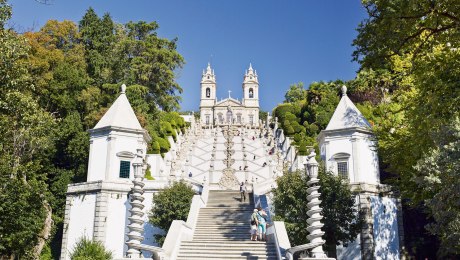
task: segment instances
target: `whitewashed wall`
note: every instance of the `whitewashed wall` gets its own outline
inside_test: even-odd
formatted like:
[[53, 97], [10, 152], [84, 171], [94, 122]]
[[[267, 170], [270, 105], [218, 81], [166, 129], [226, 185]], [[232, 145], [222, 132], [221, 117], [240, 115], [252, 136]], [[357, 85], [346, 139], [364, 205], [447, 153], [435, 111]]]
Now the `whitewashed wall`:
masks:
[[327, 169], [332, 171], [337, 174], [337, 164], [334, 159], [334, 155], [341, 153], [349, 154], [348, 164], [349, 176], [350, 182], [359, 182], [373, 184], [380, 184], [378, 158], [374, 142], [371, 135], [358, 133], [352, 129], [352, 130], [333, 133], [329, 134], [325, 131], [323, 136], [320, 140], [320, 148], [321, 158], [325, 161]]
[[[120, 179], [119, 174], [120, 160], [131, 160], [128, 158], [122, 158], [116, 155], [117, 153], [127, 151], [136, 154], [138, 149], [142, 150], [144, 155], [146, 152], [146, 144], [142, 134], [122, 131], [111, 130], [110, 132], [106, 130], [104, 131], [91, 133], [91, 137], [90, 152], [88, 164], [88, 174], [87, 181], [108, 180], [115, 180]], [[133, 168], [131, 164], [130, 174], [133, 175]]]
[[127, 218], [129, 214], [128, 210], [131, 208], [127, 199], [127, 193], [123, 193], [110, 193], [107, 203], [107, 209], [110, 209], [110, 214], [107, 214], [106, 225], [106, 230], [105, 245], [108, 250], [112, 251], [115, 258], [119, 258], [123, 257], [126, 252], [127, 248], [124, 242], [127, 241], [126, 232], [127, 231], [126, 227], [129, 222]]
[[375, 259], [400, 260], [398, 227], [397, 208], [397, 203], [396, 199], [387, 197], [371, 196], [371, 202], [372, 214], [374, 218], [373, 232], [375, 248], [374, 255]]
[[93, 237], [93, 232], [95, 212], [96, 198], [96, 193], [89, 194], [81, 194], [77, 196], [73, 196], [69, 198], [70, 202], [69, 218], [72, 220], [67, 226], [64, 226], [64, 232], [67, 232], [67, 246], [65, 247], [66, 257], [65, 259], [70, 259], [69, 256], [73, 250], [76, 243], [83, 237], [90, 239], [94, 238]]

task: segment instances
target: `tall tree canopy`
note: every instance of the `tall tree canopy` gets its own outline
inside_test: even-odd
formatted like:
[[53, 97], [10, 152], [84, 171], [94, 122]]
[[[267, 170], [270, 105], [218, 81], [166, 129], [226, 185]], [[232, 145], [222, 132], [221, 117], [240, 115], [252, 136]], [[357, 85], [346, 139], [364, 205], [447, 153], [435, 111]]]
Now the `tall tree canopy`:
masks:
[[[354, 42], [356, 49], [353, 56], [361, 65], [360, 71], [354, 83], [360, 93], [374, 93], [375, 99], [361, 107], [369, 118], [373, 119], [375, 131], [379, 140], [379, 149], [385, 172], [393, 178], [392, 183], [399, 186], [406, 203], [421, 209], [432, 218], [432, 223], [427, 226], [429, 231], [437, 236], [441, 243], [440, 254], [460, 254], [458, 247], [460, 240], [458, 236], [446, 236], [446, 226], [459, 224], [460, 206], [448, 204], [452, 207], [432, 207], [434, 199], [448, 194], [455, 198], [459, 192], [450, 186], [452, 176], [460, 177], [459, 172], [452, 173], [448, 167], [441, 167], [454, 158], [456, 153], [448, 151], [438, 144], [452, 144], [458, 141], [458, 135], [446, 134], [446, 128], [460, 118], [460, 85], [459, 81], [460, 63], [460, 6], [457, 0], [420, 1], [388, 0], [384, 1], [368, 0], [362, 2], [368, 13], [368, 17], [358, 26], [358, 35]], [[422, 241], [424, 234], [420, 234], [420, 241], [406, 241], [409, 252], [421, 259], [428, 255], [417, 253], [430, 246]], [[433, 172], [436, 167], [440, 169], [437, 178], [433, 179]], [[426, 185], [429, 180], [440, 183], [436, 185]], [[436, 154], [443, 153], [445, 158]], [[453, 217], [439, 217], [448, 215]]]
[[0, 169], [0, 182], [4, 184], [0, 188], [0, 257], [37, 259], [45, 246], [43, 259], [59, 258], [66, 189], [69, 183], [86, 180], [89, 139], [87, 130], [93, 127], [117, 97], [121, 83], [127, 84], [127, 94], [139, 120], [153, 138], [152, 149], [163, 154], [170, 149], [168, 136], [176, 137], [176, 132], [184, 132], [185, 122], [174, 110], [178, 108], [180, 87], [175, 81], [175, 73], [185, 62], [177, 50], [177, 39], [169, 40], [157, 36], [158, 23], [154, 22], [130, 22], [126, 24], [115, 23], [108, 13], [100, 17], [90, 7], [80, 22], [48, 20], [40, 30], [19, 35], [13, 30], [5, 27], [13, 11], [5, 0], [0, 0]]

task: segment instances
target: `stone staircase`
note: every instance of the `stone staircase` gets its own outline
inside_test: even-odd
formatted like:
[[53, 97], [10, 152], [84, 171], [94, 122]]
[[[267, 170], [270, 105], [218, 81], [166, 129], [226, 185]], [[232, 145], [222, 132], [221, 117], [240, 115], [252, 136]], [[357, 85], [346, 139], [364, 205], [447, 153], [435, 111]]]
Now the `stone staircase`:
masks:
[[240, 195], [238, 191], [210, 191], [207, 206], [200, 209], [194, 236], [192, 241], [183, 241], [179, 250], [177, 259], [183, 260], [206, 259], [213, 259], [217, 260], [222, 259], [271, 260], [277, 259], [274, 242], [267, 242], [251, 241], [249, 232], [250, 228], [250, 217], [254, 208], [251, 198], [247, 198], [246, 203], [240, 202]]

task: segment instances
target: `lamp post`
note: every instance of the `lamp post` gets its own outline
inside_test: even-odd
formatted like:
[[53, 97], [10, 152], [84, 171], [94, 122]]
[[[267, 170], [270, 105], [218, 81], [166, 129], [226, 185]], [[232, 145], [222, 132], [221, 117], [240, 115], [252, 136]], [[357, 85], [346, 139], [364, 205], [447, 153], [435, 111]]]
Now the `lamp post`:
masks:
[[323, 250], [322, 246], [325, 242], [322, 238], [324, 232], [320, 229], [325, 225], [320, 222], [323, 217], [321, 214], [322, 209], [320, 206], [321, 201], [319, 200], [320, 194], [319, 190], [320, 186], [316, 184], [319, 182], [318, 175], [318, 163], [315, 158], [316, 154], [312, 148], [310, 155], [309, 153], [307, 160], [305, 164], [306, 174], [309, 179], [307, 183], [308, 187], [307, 191], [308, 209], [307, 213], [309, 217], [307, 221], [308, 225], [307, 229], [309, 233], [307, 237], [311, 244], [317, 244], [318, 246], [314, 247], [311, 252], [313, 258], [327, 258], [327, 257]]

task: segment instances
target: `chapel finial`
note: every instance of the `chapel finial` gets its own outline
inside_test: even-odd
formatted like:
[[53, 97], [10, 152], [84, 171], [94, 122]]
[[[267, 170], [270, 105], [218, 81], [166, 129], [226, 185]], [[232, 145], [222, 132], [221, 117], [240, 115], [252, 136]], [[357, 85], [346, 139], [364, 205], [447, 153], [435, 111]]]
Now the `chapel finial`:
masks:
[[346, 96], [347, 94], [347, 88], [344, 84], [341, 89], [342, 91], [342, 96]]
[[253, 70], [252, 65], [252, 63], [250, 63], [249, 70]]
[[126, 85], [124, 84], [122, 84], [121, 89], [121, 94], [125, 94], [126, 90]]

